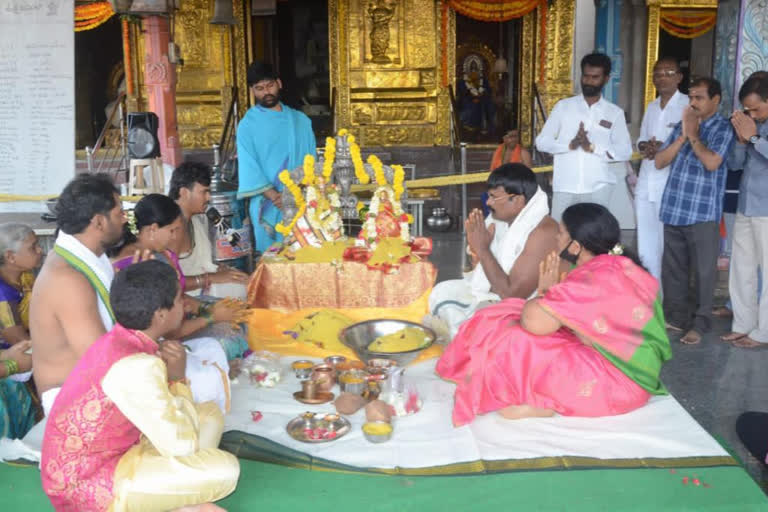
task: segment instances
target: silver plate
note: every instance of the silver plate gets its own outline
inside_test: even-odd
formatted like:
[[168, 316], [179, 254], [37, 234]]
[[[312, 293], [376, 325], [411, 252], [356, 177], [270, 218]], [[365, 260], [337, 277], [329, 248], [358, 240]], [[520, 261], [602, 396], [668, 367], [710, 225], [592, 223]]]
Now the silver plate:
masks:
[[[351, 430], [351, 423], [345, 418], [335, 413], [315, 413], [307, 412], [291, 420], [286, 426], [286, 431], [290, 436], [298, 441], [308, 443], [320, 443], [333, 441], [342, 437]], [[335, 432], [335, 436], [329, 437], [313, 438], [309, 436], [305, 430], [308, 429], [325, 429], [328, 431]], [[326, 419], [328, 417], [335, 418], [330, 421]]]

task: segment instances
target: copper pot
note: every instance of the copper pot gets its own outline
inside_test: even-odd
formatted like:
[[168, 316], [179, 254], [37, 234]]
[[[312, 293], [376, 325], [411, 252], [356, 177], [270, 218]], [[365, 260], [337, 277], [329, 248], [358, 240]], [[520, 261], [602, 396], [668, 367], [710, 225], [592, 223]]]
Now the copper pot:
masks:
[[314, 366], [311, 379], [316, 382], [316, 389], [321, 392], [330, 392], [330, 391], [335, 383], [335, 370], [332, 366], [324, 364]]

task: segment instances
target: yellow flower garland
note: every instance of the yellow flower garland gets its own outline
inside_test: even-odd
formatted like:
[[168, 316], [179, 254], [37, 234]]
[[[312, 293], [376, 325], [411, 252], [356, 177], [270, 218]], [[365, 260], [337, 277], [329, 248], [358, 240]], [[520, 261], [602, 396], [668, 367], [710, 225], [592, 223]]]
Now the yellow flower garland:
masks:
[[379, 186], [383, 186], [388, 184], [385, 173], [384, 172], [383, 165], [379, 158], [375, 155], [371, 154], [368, 158], [368, 164], [370, 164], [374, 172], [376, 182]]
[[[358, 145], [352, 141], [349, 141], [349, 145], [350, 153], [354, 168], [356, 177], [361, 184], [367, 184], [370, 182], [370, 178], [365, 171], [360, 149]], [[351, 135], [348, 139], [352, 139]]]
[[[276, 231], [285, 236], [291, 233], [298, 219], [304, 215], [306, 208], [306, 204], [302, 195], [301, 190], [293, 181], [288, 170], [283, 170], [279, 175], [279, 179], [293, 195], [296, 205], [298, 209], [297, 213], [287, 227], [281, 222], [275, 226]], [[311, 161], [315, 161], [313, 157]]]
[[329, 182], [331, 175], [333, 171], [333, 166], [335, 159], [336, 146], [336, 142], [335, 138], [327, 137], [326, 142], [324, 157], [323, 169], [322, 174], [326, 181]]
[[394, 174], [393, 179], [393, 188], [395, 195], [395, 199], [399, 201], [405, 189], [403, 185], [405, 176], [404, 170], [402, 166], [396, 164], [391, 166], [393, 170]]
[[315, 179], [314, 168], [315, 160], [313, 156], [309, 154], [304, 156], [303, 167], [303, 178], [301, 183], [306, 186], [313, 184]]

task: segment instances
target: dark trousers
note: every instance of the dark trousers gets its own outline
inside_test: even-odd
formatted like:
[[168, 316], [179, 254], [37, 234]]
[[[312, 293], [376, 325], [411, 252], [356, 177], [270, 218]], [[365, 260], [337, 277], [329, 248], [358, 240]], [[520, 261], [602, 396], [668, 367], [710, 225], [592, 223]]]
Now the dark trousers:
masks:
[[[718, 223], [707, 222], [684, 226], [664, 225], [664, 248], [662, 262], [662, 276], [664, 311], [667, 322], [685, 330], [692, 329], [701, 334], [708, 332], [711, 328], [712, 320], [711, 316], [717, 271], [717, 262], [720, 240]], [[695, 304], [689, 299], [690, 271], [694, 272], [696, 285]]]
[[752, 455], [764, 465], [768, 451], [768, 413], [760, 412], [745, 412], [738, 417], [736, 424], [736, 431], [742, 442]]

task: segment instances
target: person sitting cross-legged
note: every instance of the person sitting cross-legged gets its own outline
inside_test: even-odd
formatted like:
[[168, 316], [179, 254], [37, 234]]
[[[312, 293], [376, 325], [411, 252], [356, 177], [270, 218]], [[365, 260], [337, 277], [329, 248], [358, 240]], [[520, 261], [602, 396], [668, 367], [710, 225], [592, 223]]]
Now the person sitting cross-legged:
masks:
[[496, 411], [508, 419], [559, 414], [591, 417], [624, 414], [644, 405], [651, 396], [668, 393], [659, 378], [662, 363], [672, 357], [659, 298], [659, 284], [619, 242], [621, 232], [617, 221], [604, 206], [592, 203], [580, 203], [565, 209], [558, 237], [559, 254], [552, 252], [540, 266], [537, 298], [527, 300], [510, 298], [480, 310], [462, 326], [437, 363], [436, 370], [441, 377], [457, 383], [452, 420], [457, 427], [469, 423], [478, 415]]
[[239, 463], [233, 455], [217, 449], [223, 429], [223, 416], [215, 402], [195, 404], [185, 378], [186, 351], [178, 341], [162, 340], [163, 336], [178, 329], [184, 316], [181, 289], [173, 267], [159, 261], [146, 261], [130, 266], [116, 275], [110, 290], [110, 301], [117, 323], [87, 349], [67, 378], [56, 398], [47, 422], [42, 450], [41, 471], [42, 486], [57, 511], [162, 511], [202, 504], [223, 498], [235, 489], [239, 476]]
[[489, 197], [486, 203], [492, 213], [485, 220], [479, 210], [474, 210], [465, 223], [467, 234], [468, 249], [474, 265], [473, 271], [465, 275], [464, 279], [444, 281], [435, 286], [429, 298], [430, 315], [424, 320], [443, 336], [456, 334], [460, 324], [470, 317], [479, 307], [510, 297], [527, 298], [535, 292], [538, 267], [541, 261], [556, 248], [557, 223], [550, 217], [546, 194], [538, 187], [534, 173], [522, 163], [503, 164], [490, 174], [487, 183]]

